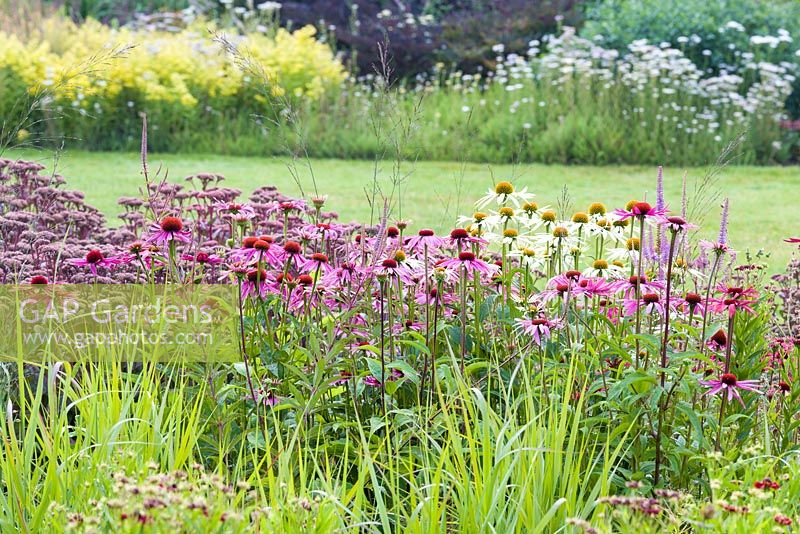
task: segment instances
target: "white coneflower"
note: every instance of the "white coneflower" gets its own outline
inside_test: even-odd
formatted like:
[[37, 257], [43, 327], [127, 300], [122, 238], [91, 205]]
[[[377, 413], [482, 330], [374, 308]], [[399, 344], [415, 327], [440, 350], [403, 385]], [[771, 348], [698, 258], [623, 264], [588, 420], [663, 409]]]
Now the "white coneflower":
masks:
[[476, 207], [480, 209], [494, 202], [498, 205], [503, 206], [510, 202], [518, 209], [522, 203], [529, 202], [535, 195], [527, 192], [527, 187], [517, 192], [511, 183], [507, 181], [501, 181], [496, 184], [494, 188], [487, 191], [487, 194], [476, 202]]
[[543, 253], [538, 253], [535, 249], [528, 247], [522, 247], [518, 248], [514, 248], [507, 253], [510, 258], [518, 258], [521, 267], [526, 267], [532, 270], [538, 270], [543, 269], [546, 258]]
[[571, 220], [568, 224], [568, 228], [573, 232], [580, 234], [591, 224], [591, 220], [588, 214], [583, 212], [578, 212], [573, 215]]
[[614, 262], [609, 263], [606, 259], [596, 259], [591, 266], [583, 271], [583, 275], [589, 277], [597, 277], [619, 279], [624, 277], [625, 273], [622, 267], [618, 264]]
[[561, 225], [555, 226], [550, 232], [536, 235], [533, 239], [538, 245], [546, 245], [553, 246], [560, 245], [562, 251], [567, 252], [572, 249], [579, 247], [580, 241], [576, 235], [572, 235], [565, 222]]

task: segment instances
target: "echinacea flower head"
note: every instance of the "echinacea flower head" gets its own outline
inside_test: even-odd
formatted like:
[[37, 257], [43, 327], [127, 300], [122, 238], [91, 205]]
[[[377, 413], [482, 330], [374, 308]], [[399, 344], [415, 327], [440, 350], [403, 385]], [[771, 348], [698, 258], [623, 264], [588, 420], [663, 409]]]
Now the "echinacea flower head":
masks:
[[540, 217], [541, 221], [547, 224], [554, 224], [557, 219], [557, 215], [555, 211], [551, 210], [545, 210], [541, 212]]
[[697, 228], [697, 226], [687, 222], [684, 218], [677, 216], [659, 216], [657, 219], [657, 223], [674, 233], [689, 231]]
[[219, 265], [224, 260], [216, 255], [201, 251], [194, 254], [185, 254], [181, 255], [181, 259], [185, 261], [196, 263], [202, 265]]
[[466, 228], [456, 228], [451, 231], [449, 239], [450, 244], [455, 246], [460, 250], [464, 245], [472, 243], [473, 244], [479, 244], [483, 245], [487, 244], [487, 241], [478, 237], [472, 236]]
[[587, 210], [589, 215], [595, 217], [601, 217], [606, 215], [607, 209], [604, 204], [599, 202], [595, 202], [590, 205]]
[[333, 379], [330, 383], [333, 386], [340, 386], [345, 384], [353, 378], [353, 374], [349, 371], [345, 370], [341, 370], [339, 373], [338, 378]]
[[319, 196], [311, 197], [311, 201], [313, 206], [317, 209], [321, 209], [325, 204], [327, 202], [328, 196], [329, 195], [323, 195]]
[[293, 211], [302, 211], [306, 208], [306, 203], [304, 200], [296, 199], [294, 200], [282, 201], [278, 203], [275, 207], [276, 209], [286, 215]]
[[264, 269], [252, 269], [247, 271], [241, 286], [242, 298], [244, 300], [249, 296], [265, 298], [268, 292], [268, 272]]
[[143, 240], [147, 243], [154, 244], [160, 247], [165, 247], [175, 242], [191, 243], [191, 232], [185, 228], [182, 220], [179, 217], [169, 216], [164, 218], [159, 222], [151, 225], [149, 235]]
[[70, 264], [74, 266], [89, 267], [90, 271], [96, 276], [98, 267], [103, 267], [110, 268], [120, 264], [125, 260], [117, 257], [105, 257], [101, 251], [97, 249], [91, 249], [83, 259], [74, 259], [68, 260]]
[[406, 245], [410, 251], [411, 250], [421, 252], [426, 248], [430, 251], [434, 251], [446, 245], [446, 241], [443, 238], [436, 236], [434, 231], [430, 229], [420, 229], [417, 236], [412, 236], [406, 240]]
[[735, 374], [731, 373], [724, 373], [719, 379], [715, 380], [700, 381], [700, 384], [711, 389], [704, 394], [709, 395], [713, 395], [721, 392], [723, 396], [727, 395], [727, 400], [730, 401], [736, 398], [743, 407], [745, 406], [738, 390], [747, 391], [751, 391], [759, 394], [763, 393], [755, 387], [760, 383], [756, 380], [738, 380]]
[[395, 258], [386, 258], [378, 265], [371, 270], [380, 278], [385, 278], [398, 279], [406, 283], [411, 283], [411, 274], [407, 266], [400, 264]]
[[571, 221], [573, 223], [580, 225], [589, 223], [590, 219], [588, 214], [584, 212], [578, 212], [573, 215]]
[[651, 281], [645, 276], [640, 277], [635, 275], [625, 279], [621, 280], [615, 283], [617, 284], [616, 291], [622, 291], [625, 297], [632, 298], [636, 293], [638, 287], [641, 294], [648, 293], [656, 293], [660, 290], [664, 290], [664, 284], [657, 281]]
[[682, 302], [681, 307], [686, 309], [692, 315], [696, 313], [700, 315], [705, 315], [705, 307], [703, 303], [703, 299], [701, 295], [691, 292], [687, 292], [684, 297]]
[[294, 241], [288, 241], [284, 244], [283, 249], [287, 255], [292, 256], [300, 255], [302, 252], [302, 246], [298, 243]]
[[465, 273], [472, 273], [476, 272], [485, 276], [490, 276], [499, 270], [498, 266], [489, 264], [481, 260], [476, 258], [475, 253], [464, 251], [459, 253], [458, 257], [445, 260], [438, 265], [448, 269], [463, 269]]
[[583, 272], [584, 276], [591, 277], [609, 278], [618, 279], [624, 276], [624, 272], [622, 268], [615, 264], [609, 262], [605, 259], [600, 258], [593, 261], [592, 265]]
[[636, 202], [623, 209], [617, 209], [613, 212], [622, 220], [633, 218], [644, 219], [654, 217], [664, 216], [667, 212], [667, 208], [657, 208], [652, 206], [646, 202]]
[[304, 263], [303, 268], [311, 272], [315, 272], [319, 271], [323, 275], [329, 273], [333, 268], [329, 262], [328, 255], [321, 253], [315, 253]]
[[219, 202], [214, 204], [214, 208], [225, 218], [234, 218], [238, 221], [242, 221], [252, 219], [255, 215], [255, 211], [251, 206], [234, 202]]
[[525, 215], [529, 217], [533, 217], [539, 211], [539, 207], [537, 203], [532, 201], [526, 202], [521, 206], [522, 211]]
[[529, 202], [535, 195], [527, 192], [527, 187], [517, 192], [511, 183], [507, 181], [501, 181], [496, 184], [494, 188], [487, 191], [487, 194], [476, 202], [476, 207], [480, 209], [494, 202], [499, 206], [503, 206], [510, 202], [518, 209], [522, 203]]
[[541, 316], [523, 319], [519, 318], [515, 320], [516, 328], [520, 333], [531, 336], [534, 343], [540, 347], [549, 340], [554, 329], [558, 329], [562, 327], [562, 323], [556, 320], [549, 320]]
[[718, 351], [722, 350], [726, 347], [728, 342], [726, 333], [722, 329], [718, 329], [708, 340], [707, 345], [713, 350]]
[[755, 311], [752, 307], [756, 303], [757, 291], [753, 288], [746, 288], [721, 285], [717, 287], [717, 291], [722, 292], [721, 296], [713, 299], [712, 309], [717, 312], [727, 311], [730, 318], [739, 310], [743, 311], [754, 315]]
[[32, 276], [29, 282], [32, 285], [46, 285], [48, 284], [48, 280], [45, 276], [41, 275]]
[[369, 376], [364, 377], [363, 382], [366, 385], [372, 387], [377, 387], [381, 386], [381, 382], [375, 377], [371, 375], [367, 375]]
[[626, 316], [630, 316], [635, 314], [639, 308], [644, 314], [649, 315], [656, 313], [663, 315], [665, 310], [664, 306], [658, 293], [644, 293], [641, 297], [641, 299], [631, 298], [626, 298], [623, 303], [623, 311]]

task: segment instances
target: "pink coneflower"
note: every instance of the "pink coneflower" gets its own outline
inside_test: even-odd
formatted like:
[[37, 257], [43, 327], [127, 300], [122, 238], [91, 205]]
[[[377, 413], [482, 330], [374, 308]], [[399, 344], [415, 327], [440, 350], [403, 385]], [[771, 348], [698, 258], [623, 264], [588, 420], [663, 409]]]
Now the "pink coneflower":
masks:
[[415, 303], [422, 305], [431, 305], [436, 304], [449, 305], [455, 303], [458, 299], [458, 297], [452, 293], [448, 292], [439, 292], [437, 288], [433, 287], [427, 294], [424, 290], [418, 292], [415, 296]]
[[32, 276], [29, 282], [32, 285], [46, 285], [49, 283], [47, 278], [41, 275]]
[[738, 380], [735, 374], [729, 373], [725, 373], [717, 380], [699, 381], [700, 384], [711, 389], [704, 394], [709, 395], [713, 395], [721, 392], [724, 397], [727, 390], [727, 400], [730, 401], [736, 398], [744, 408], [744, 403], [740, 395], [738, 390], [751, 391], [759, 394], [763, 393], [755, 387], [760, 383], [756, 380]]
[[423, 323], [415, 321], [408, 320], [403, 323], [399, 323], [395, 324], [393, 328], [393, 332], [397, 334], [408, 331], [422, 332], [425, 326]]
[[367, 375], [369, 376], [364, 377], [363, 382], [365, 385], [373, 387], [379, 387], [381, 386], [381, 382], [375, 377], [371, 375]]
[[477, 237], [471, 236], [467, 230], [462, 228], [457, 228], [451, 231], [449, 239], [449, 243], [456, 246], [460, 251], [465, 245], [473, 243], [483, 245], [489, 243], [485, 240]]
[[673, 232], [677, 232], [686, 231], [699, 228], [697, 227], [698, 226], [687, 222], [684, 218], [676, 216], [660, 216], [656, 219], [658, 224]]
[[577, 286], [577, 290], [583, 295], [588, 297], [601, 296], [606, 296], [616, 291], [616, 284], [608, 281], [601, 277], [586, 277], [579, 280]]
[[691, 292], [687, 292], [685, 296], [681, 300], [678, 305], [679, 308], [685, 310], [689, 315], [693, 315], [696, 313], [702, 316], [705, 315], [705, 307], [702, 296], [696, 293]]
[[664, 314], [664, 305], [661, 301], [659, 294], [655, 293], [644, 293], [640, 300], [633, 298], [626, 298], [623, 303], [623, 310], [625, 315], [628, 316], [636, 314], [637, 309], [641, 309], [646, 314], [658, 313], [662, 315]]
[[655, 281], [648, 281], [647, 277], [643, 276], [632, 276], [625, 280], [622, 280], [616, 283], [615, 291], [622, 291], [624, 297], [628, 298], [635, 297], [637, 286], [639, 286], [642, 294], [647, 293], [656, 293], [659, 291], [664, 289], [664, 285], [662, 283]]
[[217, 265], [221, 264], [223, 260], [216, 255], [201, 251], [193, 255], [191, 254], [182, 254], [181, 257], [182, 260], [203, 265]]
[[447, 244], [446, 240], [435, 235], [434, 231], [429, 229], [423, 229], [418, 232], [418, 235], [406, 239], [406, 247], [410, 250], [417, 252], [422, 252], [427, 246], [428, 252], [437, 250]]
[[269, 236], [248, 236], [243, 239], [241, 247], [232, 251], [229, 256], [231, 260], [247, 263], [265, 262], [271, 266], [276, 267], [283, 264], [284, 258], [284, 251], [278, 246], [274, 245], [273, 238]]
[[264, 404], [265, 406], [272, 407], [278, 404], [280, 401], [279, 397], [276, 396], [272, 390], [265, 391], [261, 389], [257, 391], [258, 397], [258, 401]]
[[712, 251], [717, 254], [721, 254], [727, 252], [731, 250], [727, 244], [718, 242], [714, 242], [705, 240], [701, 240], [699, 243], [700, 248], [707, 251]]
[[465, 251], [459, 253], [458, 258], [452, 258], [442, 261], [439, 266], [449, 269], [458, 270], [463, 268], [467, 274], [477, 272], [485, 276], [490, 276], [500, 269], [495, 265], [491, 265], [477, 258], [474, 253]]
[[715, 351], [720, 351], [726, 348], [728, 342], [726, 333], [721, 329], [720, 329], [710, 337], [707, 343], [708, 347]]
[[326, 286], [337, 287], [341, 287], [351, 285], [359, 279], [363, 273], [362, 269], [349, 262], [344, 262], [339, 267], [329, 270], [328, 273], [323, 276], [322, 281]]
[[323, 302], [323, 289], [319, 284], [315, 283], [314, 279], [311, 275], [305, 274], [301, 274], [295, 280], [296, 284], [296, 288], [293, 292], [289, 303], [290, 307], [299, 310], [309, 308], [315, 308]]
[[721, 297], [712, 299], [712, 309], [717, 312], [722, 312], [727, 310], [729, 317], [733, 317], [737, 310], [741, 310], [751, 314], [755, 314], [755, 310], [751, 307], [757, 302], [750, 297], [757, 297], [757, 291], [753, 288], [746, 288], [721, 285], [716, 288], [724, 294]]
[[113, 257], [107, 258], [98, 249], [91, 249], [83, 259], [71, 259], [67, 261], [73, 266], [88, 267], [96, 277], [98, 267], [102, 267], [111, 268], [123, 262], [122, 258]]
[[558, 321], [552, 321], [542, 317], [524, 319], [520, 318], [515, 320], [517, 329], [526, 334], [532, 336], [534, 343], [540, 347], [550, 339], [552, 330], [561, 328], [562, 324]]
[[353, 374], [349, 371], [345, 370], [341, 370], [339, 374], [339, 378], [334, 379], [329, 383], [333, 386], [340, 386], [345, 384], [353, 378]]
[[404, 282], [409, 283], [411, 282], [411, 277], [407, 268], [392, 258], [387, 258], [382, 261], [380, 265], [373, 267], [372, 270], [376, 275], [385, 277], [398, 278]]
[[302, 255], [302, 245], [294, 241], [287, 241], [283, 247], [283, 252], [287, 262], [292, 263], [298, 268], [302, 268], [306, 260]]
[[255, 269], [247, 271], [241, 286], [242, 296], [243, 300], [252, 295], [261, 297], [262, 299], [267, 296], [269, 287], [267, 279], [268, 275], [267, 271], [263, 269]]
[[548, 284], [547, 288], [535, 295], [536, 300], [542, 303], [546, 303], [552, 300], [557, 299], [565, 300], [571, 293], [572, 284], [559, 282], [554, 284], [552, 279]]
[[646, 202], [636, 202], [628, 209], [617, 209], [613, 211], [619, 218], [619, 220], [624, 220], [630, 218], [646, 218], [664, 216], [667, 212], [666, 207], [660, 208], [654, 207]]
[[129, 263], [135, 260], [142, 263], [148, 269], [152, 268], [154, 264], [159, 265], [164, 264], [156, 258], [156, 254], [160, 251], [159, 247], [153, 244], [147, 244], [140, 241], [134, 241], [128, 248], [128, 252], [121, 256], [121, 263]]
[[150, 234], [143, 240], [147, 243], [154, 244], [160, 247], [164, 247], [176, 242], [191, 243], [191, 232], [185, 229], [182, 221], [179, 217], [169, 216], [164, 218], [158, 223], [153, 223], [150, 228]]
[[214, 204], [214, 208], [220, 213], [222, 214], [223, 218], [232, 218], [238, 221], [244, 221], [252, 219], [255, 215], [254, 209], [249, 205], [232, 202], [219, 202]]
[[303, 226], [301, 230], [304, 234], [312, 237], [312, 239], [335, 239], [339, 237], [341, 233], [340, 227], [326, 223], [316, 223], [314, 224], [310, 224]]
[[292, 211], [303, 211], [307, 205], [305, 201], [298, 199], [293, 200], [289, 200], [277, 202], [270, 208], [269, 212], [274, 212], [278, 211], [284, 214], [288, 214]]
[[303, 265], [304, 270], [314, 273], [318, 271], [323, 274], [326, 274], [333, 269], [329, 262], [327, 255], [320, 253], [314, 253]]

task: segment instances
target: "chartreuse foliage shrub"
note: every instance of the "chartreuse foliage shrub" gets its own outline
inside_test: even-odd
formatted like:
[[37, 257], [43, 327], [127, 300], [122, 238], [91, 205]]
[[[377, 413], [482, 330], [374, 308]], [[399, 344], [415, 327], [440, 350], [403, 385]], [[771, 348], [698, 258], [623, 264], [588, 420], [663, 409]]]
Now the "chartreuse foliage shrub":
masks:
[[308, 25], [293, 32], [279, 28], [273, 36], [257, 33], [232, 38], [258, 63], [262, 76], [256, 79], [246, 74], [226, 57], [220, 46], [212, 41], [207, 22], [199, 20], [180, 32], [141, 32], [128, 29], [113, 29], [90, 20], [79, 26], [59, 18], [47, 19], [40, 34], [23, 41], [12, 35], [0, 34], [0, 113], [7, 127], [32, 107], [36, 116], [59, 119], [50, 124], [37, 123], [38, 133], [47, 134], [50, 128], [56, 128], [65, 135], [84, 139], [103, 139], [113, 146], [115, 136], [127, 136], [138, 129], [131, 124], [140, 122], [139, 113], [145, 111], [154, 123], [164, 128], [203, 130], [210, 120], [233, 115], [249, 119], [252, 114], [270, 115], [284, 102], [318, 98], [329, 89], [340, 86], [346, 75], [329, 47], [315, 40], [316, 29]]

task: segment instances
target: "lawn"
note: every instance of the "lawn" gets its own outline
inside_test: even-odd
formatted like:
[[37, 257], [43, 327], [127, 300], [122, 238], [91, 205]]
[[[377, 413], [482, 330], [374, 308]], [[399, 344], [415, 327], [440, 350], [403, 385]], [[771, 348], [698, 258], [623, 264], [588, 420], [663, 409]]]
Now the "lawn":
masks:
[[[451, 228], [458, 215], [472, 213], [472, 203], [496, 180], [511, 178], [518, 187], [526, 186], [537, 195], [540, 205], [557, 203], [563, 187], [567, 188], [574, 210], [583, 209], [592, 201], [602, 201], [611, 206], [619, 206], [647, 192], [647, 199], [654, 199], [655, 168], [632, 166], [491, 165], [450, 162], [426, 162], [404, 163], [397, 172], [391, 161], [380, 162], [340, 160], [312, 160], [311, 167], [319, 194], [329, 194], [328, 208], [337, 211], [342, 219], [370, 222], [372, 190], [377, 187], [392, 200], [392, 218], [411, 219], [413, 227], [430, 226], [442, 232]], [[800, 167], [740, 167], [732, 166], [721, 170], [714, 187], [731, 200], [731, 242], [739, 251], [764, 249], [771, 252], [770, 269], [775, 273], [784, 266], [794, 250], [793, 246], [783, 242], [784, 237], [800, 233], [796, 224], [800, 194]], [[204, 155], [151, 154], [150, 159], [151, 172], [161, 166], [162, 177], [167, 172], [170, 181], [182, 181], [185, 176], [199, 172], [217, 172], [226, 175], [225, 185], [242, 189], [246, 194], [258, 186], [272, 184], [288, 195], [314, 194], [312, 174], [302, 160], [293, 165], [290, 159], [236, 157]], [[70, 187], [84, 192], [88, 202], [99, 208], [112, 220], [119, 212], [115, 202], [119, 196], [136, 196], [143, 182], [138, 154], [69, 151], [60, 155], [57, 167]], [[679, 205], [683, 169], [669, 167], [665, 172], [666, 197], [676, 209]], [[52, 168], [54, 160], [50, 152], [8, 152], [5, 157], [22, 157], [39, 161]], [[716, 212], [706, 215], [701, 233], [710, 237], [717, 231], [718, 217]], [[705, 174], [705, 168], [687, 168], [691, 192], [694, 181]], [[392, 194], [394, 174], [402, 177], [399, 193]], [[293, 179], [293, 166], [299, 179]]]

